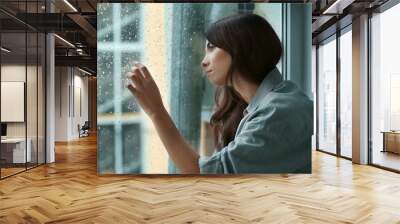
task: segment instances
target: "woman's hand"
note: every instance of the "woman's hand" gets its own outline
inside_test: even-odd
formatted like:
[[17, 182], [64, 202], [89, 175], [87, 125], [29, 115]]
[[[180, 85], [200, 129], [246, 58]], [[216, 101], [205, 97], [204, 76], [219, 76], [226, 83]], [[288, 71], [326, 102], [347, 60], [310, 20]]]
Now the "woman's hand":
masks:
[[151, 75], [145, 66], [139, 63], [135, 63], [130, 72], [127, 73], [127, 77], [130, 81], [127, 87], [132, 93], [135, 97], [137, 101], [141, 106], [148, 116], [152, 119], [156, 118], [156, 117], [161, 115], [166, 112], [158, 87], [153, 79]]
[[158, 88], [152, 77], [145, 66], [139, 63], [135, 63], [135, 65], [127, 75], [130, 81], [127, 87], [133, 94], [136, 98], [138, 102], [151, 119], [170, 157], [174, 161], [181, 173], [199, 173], [200, 171], [198, 163], [199, 157], [196, 151], [191, 148], [191, 147], [180, 134], [166, 110], [162, 102], [161, 96]]

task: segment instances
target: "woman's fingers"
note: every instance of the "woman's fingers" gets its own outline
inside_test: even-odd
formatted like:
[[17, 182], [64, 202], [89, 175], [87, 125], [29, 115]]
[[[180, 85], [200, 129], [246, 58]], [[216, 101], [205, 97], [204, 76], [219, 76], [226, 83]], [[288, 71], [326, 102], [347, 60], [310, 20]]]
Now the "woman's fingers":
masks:
[[162, 108], [164, 108], [160, 92], [156, 84], [152, 78], [151, 75], [145, 66], [139, 63], [135, 63], [135, 64], [127, 74], [127, 77], [130, 82], [127, 87], [132, 93], [145, 112], [149, 115], [153, 117], [155, 114], [162, 113]]
[[127, 73], [127, 77], [130, 81], [131, 83], [127, 85], [132, 92], [136, 95], [142, 93], [146, 94], [151, 93], [148, 91], [153, 91], [153, 85], [150, 85], [155, 82], [152, 78], [150, 73], [145, 66], [139, 63], [135, 62], [134, 66], [131, 68], [130, 72]]
[[138, 68], [141, 73], [142, 77], [147, 81], [151, 80], [152, 78], [151, 74], [150, 73], [146, 67], [147, 66], [145, 66], [140, 63], [135, 63], [135, 67]]
[[137, 70], [138, 71], [133, 70], [132, 72], [128, 72], [127, 77], [131, 80], [132, 84], [130, 86], [134, 85], [133, 86], [137, 91], [141, 91], [143, 88], [142, 78], [139, 71]]
[[136, 95], [138, 93], [136, 89], [133, 85], [134, 84], [130, 84], [128, 85], [127, 86], [127, 87], [132, 93]]

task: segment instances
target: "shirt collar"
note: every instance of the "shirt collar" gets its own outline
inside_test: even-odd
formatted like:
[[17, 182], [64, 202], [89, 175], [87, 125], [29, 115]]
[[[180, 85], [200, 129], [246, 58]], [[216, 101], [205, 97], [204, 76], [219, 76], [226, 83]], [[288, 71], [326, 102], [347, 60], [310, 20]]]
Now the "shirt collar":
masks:
[[261, 101], [268, 93], [272, 91], [275, 86], [283, 81], [282, 75], [281, 74], [277, 68], [276, 67], [272, 70], [268, 74], [261, 83], [256, 92], [255, 96], [252, 98], [244, 112], [244, 114], [246, 114], [253, 111], [257, 108]]

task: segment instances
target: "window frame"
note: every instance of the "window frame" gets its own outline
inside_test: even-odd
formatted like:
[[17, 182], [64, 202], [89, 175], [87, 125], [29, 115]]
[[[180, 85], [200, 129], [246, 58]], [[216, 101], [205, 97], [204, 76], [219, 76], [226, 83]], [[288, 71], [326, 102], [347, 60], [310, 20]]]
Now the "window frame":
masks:
[[[116, 101], [119, 106], [113, 110], [113, 116], [110, 117], [104, 114], [98, 114], [98, 125], [99, 129], [102, 125], [109, 126], [113, 126], [114, 134], [114, 146], [116, 150], [113, 171], [115, 174], [124, 173], [124, 169], [123, 156], [124, 150], [122, 146], [123, 139], [121, 133], [115, 134], [115, 130], [121, 130], [124, 125], [137, 124], [139, 125], [140, 145], [139, 144], [141, 158], [140, 159], [140, 173], [142, 173], [145, 168], [145, 155], [147, 150], [145, 149], [147, 140], [146, 136], [143, 134], [147, 125], [146, 122], [145, 116], [142, 111], [134, 112], [128, 118], [122, 115], [128, 113], [123, 111], [123, 100], [118, 98], [123, 98], [123, 92], [118, 92], [114, 86], [112, 98], [114, 102]], [[122, 27], [129, 24], [120, 25], [120, 26], [111, 25], [111, 32], [113, 35], [112, 41], [97, 41], [97, 51], [103, 53], [110, 53], [113, 57], [113, 65], [111, 69], [112, 73], [121, 74], [122, 66], [122, 55], [136, 53], [142, 58], [144, 54], [143, 43], [143, 36], [139, 35], [137, 40], [128, 42], [122, 38]], [[107, 7], [111, 7], [112, 15], [112, 25], [116, 22], [121, 22], [121, 9], [124, 4], [131, 4], [129, 3], [120, 3], [116, 4], [111, 4]], [[138, 28], [140, 34], [144, 33], [144, 14], [143, 6], [139, 5], [139, 15], [134, 16], [134, 20], [139, 19]], [[114, 85], [118, 84], [121, 85], [121, 82], [114, 75], [113, 79]], [[99, 163], [100, 156], [97, 152], [97, 160]], [[102, 174], [101, 170], [96, 171], [100, 174]], [[118, 47], [115, 47], [114, 44], [118, 44]], [[117, 55], [118, 60], [114, 60]], [[117, 9], [113, 8], [117, 6], [119, 7]], [[110, 3], [102, 3], [106, 5]], [[115, 107], [116, 103], [114, 103], [114, 107]]]
[[[334, 33], [319, 41], [316, 45], [316, 54], [315, 58], [316, 62], [316, 70], [315, 74], [316, 86], [316, 132], [316, 151], [322, 152], [331, 155], [348, 160], [352, 161], [352, 158], [342, 155], [341, 150], [341, 129], [340, 106], [341, 101], [340, 97], [341, 93], [340, 87], [341, 81], [340, 76], [341, 78], [340, 53], [340, 41], [341, 36], [348, 32], [352, 32], [352, 23], [350, 23], [345, 26], [339, 29]], [[319, 127], [319, 121], [320, 103], [319, 94], [320, 82], [319, 75], [320, 77], [319, 66], [319, 61], [320, 57], [319, 52], [320, 45], [328, 43], [332, 41], [336, 41], [336, 102], [336, 152], [334, 153], [328, 151], [320, 148], [319, 137], [320, 132]]]

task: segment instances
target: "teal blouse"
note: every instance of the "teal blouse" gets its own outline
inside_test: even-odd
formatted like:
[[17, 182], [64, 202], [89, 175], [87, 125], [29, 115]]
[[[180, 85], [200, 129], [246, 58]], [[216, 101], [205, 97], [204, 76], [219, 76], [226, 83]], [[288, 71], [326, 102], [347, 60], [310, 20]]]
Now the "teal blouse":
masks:
[[313, 131], [313, 103], [292, 81], [283, 81], [282, 76], [278, 69], [274, 68], [265, 78], [257, 90], [255, 95], [244, 112], [244, 116], [240, 122], [234, 138], [230, 143], [219, 151], [214, 153], [211, 157], [200, 157], [199, 161], [200, 173], [220, 174], [237, 173], [311, 173], [311, 138]]

